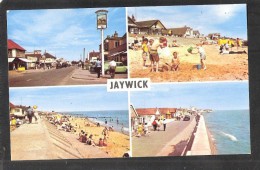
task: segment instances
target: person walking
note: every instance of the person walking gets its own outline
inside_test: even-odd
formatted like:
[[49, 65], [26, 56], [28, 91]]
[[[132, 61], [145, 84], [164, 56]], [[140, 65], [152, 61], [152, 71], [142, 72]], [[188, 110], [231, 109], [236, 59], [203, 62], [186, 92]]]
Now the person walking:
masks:
[[32, 117], [34, 117], [34, 113], [32, 108], [29, 106], [27, 110], [27, 117], [29, 120], [29, 124], [32, 123]]
[[202, 44], [197, 44], [198, 48], [197, 46], [198, 52], [200, 55], [200, 61], [202, 69], [206, 70], [207, 66], [206, 68], [206, 54], [204, 48], [203, 49]]
[[164, 117], [163, 122], [163, 126], [165, 132], [166, 129], [166, 119]]
[[102, 66], [102, 64], [99, 58], [98, 58], [96, 62], [96, 66], [95, 64], [97, 74], [97, 78], [100, 78], [100, 74]]
[[112, 61], [109, 62], [110, 73], [112, 80], [115, 76], [116, 64], [116, 63], [113, 58]]
[[156, 118], [152, 123], [154, 131], [156, 131], [157, 127], [158, 123], [157, 125]]

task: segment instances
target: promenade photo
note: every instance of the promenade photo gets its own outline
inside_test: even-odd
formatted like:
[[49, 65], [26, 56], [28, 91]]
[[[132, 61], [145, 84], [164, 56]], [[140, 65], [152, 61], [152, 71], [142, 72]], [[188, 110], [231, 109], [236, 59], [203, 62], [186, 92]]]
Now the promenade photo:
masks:
[[251, 154], [250, 137], [249, 102], [248, 85], [248, 81], [243, 82], [207, 83], [192, 83], [152, 84], [151, 91], [145, 92], [131, 92], [130, 96], [131, 106], [131, 120], [132, 142], [132, 157], [139, 157], [174, 156], [213, 155], [242, 154]]
[[[9, 82], [10, 87], [45, 86], [70, 85], [102, 84], [106, 84], [106, 80], [112, 78], [118, 79], [127, 78], [128, 68], [127, 56], [126, 29], [126, 16], [125, 8], [89, 9], [79, 8], [81, 9], [55, 9], [33, 10], [9, 10], [7, 13], [8, 46]], [[99, 24], [102, 19], [102, 25]]]
[[10, 88], [10, 116], [11, 160], [39, 160], [62, 159], [106, 158], [115, 158], [130, 157], [129, 119], [128, 106], [128, 96], [127, 92], [108, 93], [105, 86], [82, 86], [74, 87], [71, 86], [67, 87], [52, 87], [22, 88]]
[[248, 52], [247, 29], [247, 24], [246, 5], [242, 4], [234, 4], [230, 5], [205, 5], [183, 6], [137, 7], [131, 7], [127, 9], [128, 25], [128, 49], [130, 78], [150, 78], [152, 82], [176, 82], [199, 81], [248, 80]]

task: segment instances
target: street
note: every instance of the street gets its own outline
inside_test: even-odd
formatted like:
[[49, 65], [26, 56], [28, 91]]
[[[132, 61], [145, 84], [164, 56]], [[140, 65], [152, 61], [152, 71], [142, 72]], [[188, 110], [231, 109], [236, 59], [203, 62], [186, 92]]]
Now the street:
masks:
[[[154, 131], [150, 129], [150, 134], [147, 136], [135, 137], [134, 135], [132, 138], [133, 152], [133, 156], [136, 157], [158, 156], [180, 156], [183, 150], [186, 145], [186, 141], [188, 134], [194, 130], [194, 126], [192, 125], [195, 121], [193, 115], [190, 121], [175, 121], [167, 123], [166, 130], [167, 131], [163, 131], [163, 127], [160, 127], [160, 131]], [[188, 126], [191, 125], [193, 126]]]
[[[48, 69], [42, 70], [44, 69], [34, 70], [27, 70], [23, 72], [11, 71], [9, 71], [9, 86], [12, 87], [18, 87], [39, 86], [47, 86], [68, 85], [77, 85], [98, 84], [106, 84], [109, 77], [109, 75], [105, 75], [98, 79], [96, 74], [92, 74], [87, 70], [83, 70], [80, 68], [73, 66], [70, 67], [57, 69]], [[116, 74], [116, 78], [127, 78], [127, 74]]]

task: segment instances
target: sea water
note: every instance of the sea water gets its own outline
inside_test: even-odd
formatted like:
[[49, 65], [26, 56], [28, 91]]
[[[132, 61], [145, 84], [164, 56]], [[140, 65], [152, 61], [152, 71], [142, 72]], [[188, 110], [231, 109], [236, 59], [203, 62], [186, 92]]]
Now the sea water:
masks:
[[128, 135], [129, 133], [129, 117], [128, 110], [111, 110], [107, 111], [80, 111], [70, 112], [66, 112], [64, 113], [73, 116], [87, 118], [91, 121], [96, 123], [100, 123], [100, 125], [110, 127], [114, 126], [113, 127], [114, 130]]
[[219, 110], [209, 113], [205, 113], [204, 116], [206, 124], [206, 125], [212, 136], [214, 143], [216, 144], [217, 154], [249, 154], [251, 153], [250, 140], [250, 123], [249, 110]]

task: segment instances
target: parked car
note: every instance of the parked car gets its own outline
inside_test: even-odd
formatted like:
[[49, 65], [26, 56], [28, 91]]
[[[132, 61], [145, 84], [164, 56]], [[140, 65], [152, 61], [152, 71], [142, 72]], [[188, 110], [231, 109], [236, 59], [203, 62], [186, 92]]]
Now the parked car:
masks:
[[62, 68], [62, 65], [59, 63], [56, 64], [56, 69]]
[[[126, 66], [121, 62], [116, 62], [116, 68], [115, 72], [118, 73], [127, 73], [127, 66]], [[105, 70], [105, 74], [110, 74], [109, 62], [105, 62], [104, 65]]]
[[190, 120], [190, 116], [189, 115], [185, 115], [183, 119], [183, 121], [189, 121]]

